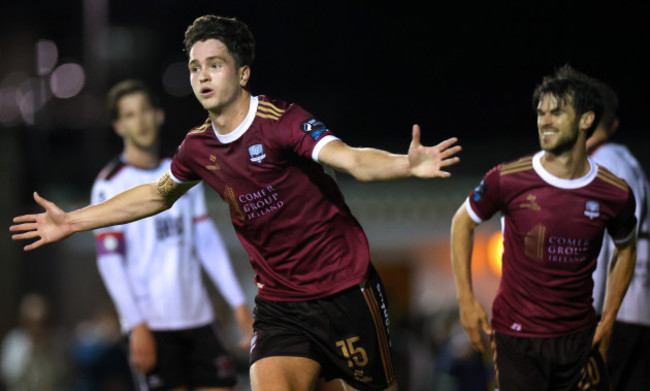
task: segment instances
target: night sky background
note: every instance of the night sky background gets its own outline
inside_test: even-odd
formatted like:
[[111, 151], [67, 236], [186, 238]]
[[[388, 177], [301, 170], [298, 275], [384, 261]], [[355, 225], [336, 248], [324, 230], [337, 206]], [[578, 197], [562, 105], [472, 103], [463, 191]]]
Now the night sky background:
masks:
[[[103, 109], [104, 94], [112, 84], [130, 76], [144, 79], [160, 92], [167, 115], [164, 152], [171, 155], [187, 130], [203, 121], [206, 114], [192, 95], [177, 97], [165, 93], [161, 81], [164, 70], [172, 63], [186, 60], [182, 45], [183, 31], [198, 16], [209, 13], [233, 16], [245, 21], [256, 35], [257, 49], [250, 86], [253, 94], [263, 94], [301, 104], [351, 145], [379, 147], [395, 152], [406, 152], [413, 122], [422, 125], [424, 143], [432, 144], [451, 136], [457, 136], [464, 148], [463, 163], [454, 168], [456, 173], [485, 172], [492, 165], [537, 149], [535, 118], [530, 102], [531, 92], [542, 76], [567, 63], [610, 84], [620, 94], [621, 129], [618, 140], [628, 142], [647, 167], [648, 125], [646, 121], [650, 32], [647, 24], [650, 8], [648, 1], [598, 2], [588, 1], [390, 2], [381, 6], [375, 2], [331, 1], [225, 1], [119, 0], [106, 3], [106, 21], [115, 42], [124, 31], [132, 36], [128, 52], [103, 59], [86, 73], [86, 88], [78, 97], [48, 103], [37, 115], [36, 125], [4, 126], [11, 129], [20, 128], [25, 156], [29, 155], [24, 193], [28, 196], [43, 181], [64, 181], [87, 187], [100, 167], [120, 148], [120, 140], [112, 134]], [[58, 45], [60, 62], [73, 61], [89, 65], [89, 37], [98, 31], [83, 24], [84, 5], [82, 1], [34, 1], [3, 3], [0, 28], [0, 76], [18, 70], [34, 73], [34, 43], [39, 39], [50, 39]], [[45, 164], [59, 169], [45, 172], [39, 168]], [[86, 0], [88, 4], [100, 4], [98, 0]], [[85, 164], [78, 164], [80, 154]]]

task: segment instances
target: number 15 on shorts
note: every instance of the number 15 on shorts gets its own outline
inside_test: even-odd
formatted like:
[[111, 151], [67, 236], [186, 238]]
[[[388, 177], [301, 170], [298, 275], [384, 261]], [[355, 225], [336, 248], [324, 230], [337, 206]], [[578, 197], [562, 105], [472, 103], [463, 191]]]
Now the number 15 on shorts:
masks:
[[340, 348], [344, 357], [348, 360], [348, 364], [351, 369], [355, 365], [359, 367], [363, 367], [367, 365], [368, 361], [368, 357], [365, 349], [359, 346], [354, 345], [359, 341], [360, 337], [356, 336], [343, 340], [337, 341], [336, 346]]

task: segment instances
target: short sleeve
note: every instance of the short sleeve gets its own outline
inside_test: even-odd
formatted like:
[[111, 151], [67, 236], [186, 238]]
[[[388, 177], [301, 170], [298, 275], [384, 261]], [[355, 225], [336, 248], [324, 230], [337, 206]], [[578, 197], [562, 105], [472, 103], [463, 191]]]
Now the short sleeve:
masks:
[[281, 133], [282, 135], [280, 141], [298, 155], [317, 161], [319, 152], [322, 147], [329, 142], [337, 138], [329, 128], [322, 122], [303, 109], [299, 106], [294, 104], [289, 109], [283, 118], [279, 125], [283, 128]]
[[631, 239], [635, 234], [636, 223], [637, 221], [635, 216], [636, 200], [633, 192], [630, 188], [627, 193], [627, 198], [620, 210], [611, 221], [607, 228], [608, 232], [615, 243], [624, 243]]
[[502, 209], [503, 205], [500, 195], [500, 165], [490, 170], [476, 187], [470, 193], [466, 203], [467, 210], [470, 216], [475, 222], [480, 223], [491, 218], [496, 212]]
[[186, 137], [177, 149], [173, 157], [170, 168], [170, 175], [173, 180], [178, 183], [195, 182], [202, 179], [195, 174], [191, 167], [190, 161], [191, 153], [188, 140], [188, 135]]

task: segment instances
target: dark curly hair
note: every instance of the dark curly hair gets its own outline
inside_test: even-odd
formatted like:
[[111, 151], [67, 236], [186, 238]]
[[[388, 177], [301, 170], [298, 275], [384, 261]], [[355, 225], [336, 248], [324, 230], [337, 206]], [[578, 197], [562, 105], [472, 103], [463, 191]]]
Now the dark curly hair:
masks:
[[254, 60], [255, 52], [255, 40], [252, 33], [246, 24], [236, 19], [213, 15], [204, 15], [195, 19], [185, 32], [184, 39], [185, 50], [188, 55], [193, 45], [198, 42], [210, 39], [216, 39], [220, 41], [225, 45], [232, 56], [237, 67], [246, 66], [250, 66]]
[[603, 100], [595, 84], [588, 79], [585, 75], [577, 71], [567, 64], [560, 68], [552, 75], [544, 77], [541, 83], [537, 85], [533, 93], [532, 100], [533, 109], [536, 109], [540, 99], [545, 95], [549, 94], [557, 98], [560, 104], [564, 104], [568, 99], [572, 98], [572, 104], [578, 116], [593, 110], [595, 118], [591, 126], [587, 131], [588, 136], [596, 129], [603, 115], [604, 109]]

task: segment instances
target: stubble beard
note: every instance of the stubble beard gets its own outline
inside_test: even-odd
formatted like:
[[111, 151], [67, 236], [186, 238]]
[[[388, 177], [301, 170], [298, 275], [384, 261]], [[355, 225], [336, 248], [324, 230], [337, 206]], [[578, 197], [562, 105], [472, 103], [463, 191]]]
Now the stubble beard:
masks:
[[559, 136], [554, 145], [544, 146], [543, 138], [544, 136], [540, 134], [539, 139], [540, 145], [543, 150], [554, 155], [558, 156], [570, 151], [574, 149], [579, 139], [579, 133], [581, 133], [577, 129], [578, 124], [576, 122], [572, 127], [575, 131], [571, 133], [566, 133]]

